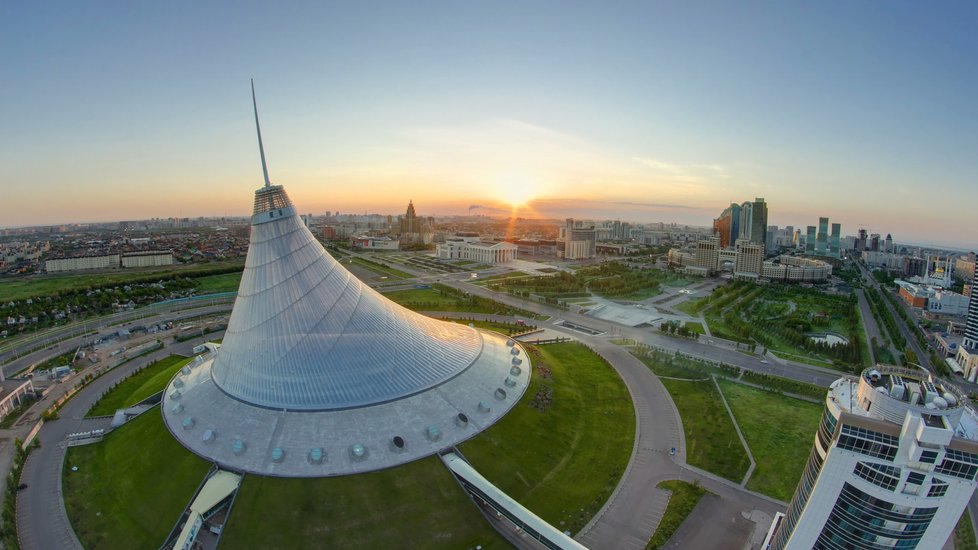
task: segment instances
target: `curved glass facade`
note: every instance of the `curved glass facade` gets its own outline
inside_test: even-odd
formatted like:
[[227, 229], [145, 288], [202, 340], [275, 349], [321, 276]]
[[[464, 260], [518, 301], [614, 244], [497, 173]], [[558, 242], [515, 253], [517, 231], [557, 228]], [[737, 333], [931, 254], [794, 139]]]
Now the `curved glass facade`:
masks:
[[244, 402], [267, 408], [293, 410], [329, 410], [360, 407], [394, 400], [429, 389], [459, 374], [477, 359], [482, 350], [482, 337], [471, 327], [431, 319], [398, 306], [358, 280], [327, 253], [294, 212], [283, 188], [277, 186], [256, 191], [255, 213], [245, 268], [226, 334], [211, 371], [214, 382], [225, 393]]
[[867, 550], [902, 548], [912, 549], [916, 547], [931, 521], [937, 511], [937, 507], [927, 508], [915, 508], [901, 507], [870, 495], [849, 484], [845, 483], [837, 501], [815, 544], [815, 549], [834, 550], [862, 549]]

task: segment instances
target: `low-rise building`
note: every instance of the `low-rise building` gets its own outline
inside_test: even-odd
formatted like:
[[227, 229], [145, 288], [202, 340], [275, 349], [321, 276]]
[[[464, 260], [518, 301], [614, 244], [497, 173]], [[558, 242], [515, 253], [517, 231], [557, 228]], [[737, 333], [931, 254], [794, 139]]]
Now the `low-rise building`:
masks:
[[98, 269], [107, 269], [120, 267], [120, 254], [109, 254], [111, 255], [92, 256], [88, 256], [54, 259], [50, 259], [45, 262], [45, 270], [50, 273], [81, 270]]
[[122, 267], [126, 268], [166, 266], [174, 264], [174, 259], [171, 251], [143, 251], [123, 254], [121, 258]]
[[361, 236], [353, 239], [352, 244], [353, 248], [361, 250], [376, 250], [395, 251], [400, 249], [400, 241], [386, 237], [381, 237]]
[[21, 404], [28, 395], [34, 395], [33, 381], [29, 378], [27, 379], [4, 380], [0, 381], [0, 419], [4, 418], [15, 408]]
[[491, 243], [487, 242], [474, 242], [468, 241], [461, 237], [453, 237], [437, 245], [436, 254], [439, 259], [448, 260], [465, 260], [489, 264], [507, 263], [517, 259], [518, 251], [518, 245], [503, 241]]

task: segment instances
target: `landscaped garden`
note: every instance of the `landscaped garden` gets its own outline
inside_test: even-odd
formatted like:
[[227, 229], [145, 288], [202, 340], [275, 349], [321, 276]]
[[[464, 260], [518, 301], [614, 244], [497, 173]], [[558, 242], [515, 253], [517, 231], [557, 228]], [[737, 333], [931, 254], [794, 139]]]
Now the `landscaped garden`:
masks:
[[683, 309], [688, 312], [703, 312], [712, 334], [718, 337], [745, 343], [775, 352], [783, 357], [852, 372], [870, 364], [865, 337], [855, 295], [842, 296], [823, 293], [819, 290], [789, 286], [757, 286], [749, 283], [735, 282], [719, 288], [710, 296], [691, 302]]
[[596, 266], [583, 267], [572, 272], [560, 271], [544, 276], [514, 278], [508, 277], [492, 281], [489, 288], [495, 291], [503, 291], [523, 296], [535, 295], [543, 297], [547, 301], [559, 302], [570, 298], [587, 297], [594, 295], [621, 300], [639, 301], [661, 294], [661, 285], [688, 285], [688, 280], [672, 272], [656, 269], [650, 269], [631, 267], [621, 262], [607, 262]]

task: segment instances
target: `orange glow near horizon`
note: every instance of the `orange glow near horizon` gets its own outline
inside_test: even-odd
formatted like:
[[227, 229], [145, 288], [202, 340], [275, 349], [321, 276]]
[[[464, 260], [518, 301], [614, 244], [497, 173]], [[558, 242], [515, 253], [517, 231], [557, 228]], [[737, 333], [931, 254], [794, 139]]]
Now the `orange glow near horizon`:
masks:
[[526, 207], [533, 200], [539, 198], [541, 190], [540, 184], [533, 179], [525, 176], [517, 175], [506, 175], [495, 180], [492, 185], [493, 192], [492, 193], [493, 197], [501, 202], [511, 206], [515, 215], [516, 210], [522, 207]]

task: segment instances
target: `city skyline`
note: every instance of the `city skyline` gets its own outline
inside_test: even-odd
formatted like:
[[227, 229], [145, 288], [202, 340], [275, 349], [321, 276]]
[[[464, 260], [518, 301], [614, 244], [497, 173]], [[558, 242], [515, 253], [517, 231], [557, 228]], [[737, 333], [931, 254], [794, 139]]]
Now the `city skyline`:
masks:
[[770, 205], [770, 224], [804, 226], [827, 214], [851, 235], [860, 227], [897, 235], [898, 239], [972, 249], [977, 227], [967, 208], [978, 196], [972, 182], [978, 163], [973, 157], [978, 118], [969, 99], [978, 87], [972, 5], [947, 6], [940, 13], [897, 2], [881, 12], [871, 5], [757, 6], [748, 13], [723, 5], [620, 5], [620, 10], [592, 7], [558, 11], [555, 5], [431, 6], [425, 10], [392, 3], [387, 10], [309, 6], [271, 12], [258, 7], [238, 12], [200, 5], [177, 14], [137, 5], [113, 11], [111, 20], [87, 6], [6, 7], [4, 19], [13, 24], [0, 54], [9, 75], [0, 95], [9, 112], [0, 157], [6, 167], [0, 226], [15, 226], [179, 216], [246, 215], [251, 206], [239, 198], [262, 184], [248, 113], [247, 79], [255, 76], [272, 182], [286, 184], [307, 211], [400, 212], [411, 198], [425, 215], [465, 214], [473, 204], [503, 216], [518, 202], [517, 215], [655, 221], [707, 226], [727, 204], [764, 197]]

